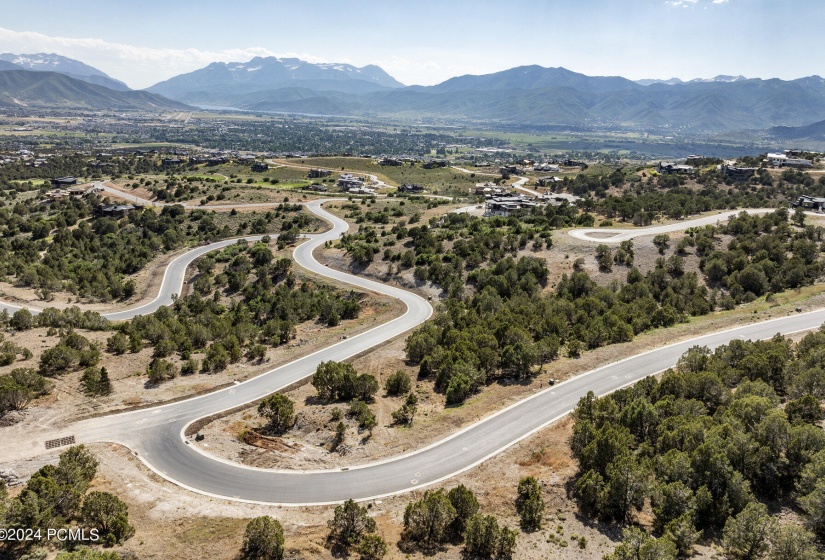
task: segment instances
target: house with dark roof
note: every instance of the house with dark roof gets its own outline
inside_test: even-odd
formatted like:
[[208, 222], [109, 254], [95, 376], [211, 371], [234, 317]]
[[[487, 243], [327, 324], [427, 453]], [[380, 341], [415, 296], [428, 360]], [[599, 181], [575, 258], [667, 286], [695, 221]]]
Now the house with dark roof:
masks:
[[345, 173], [340, 175], [337, 185], [341, 188], [342, 191], [349, 191], [355, 189], [360, 189], [364, 186], [364, 182], [365, 182], [363, 177], [357, 177], [349, 173]]
[[821, 212], [825, 209], [825, 198], [821, 197], [814, 197], [806, 195], [801, 195], [797, 201], [792, 204], [793, 207], [797, 207], [812, 211]]
[[70, 176], [59, 178], [55, 178], [51, 180], [51, 183], [54, 188], [63, 188], [77, 184], [77, 178]]
[[695, 168], [693, 166], [684, 164], [679, 164], [671, 162], [659, 162], [657, 168], [657, 172], [667, 174], [691, 174], [695, 172]]
[[757, 169], [756, 167], [741, 167], [729, 164], [721, 164], [718, 169], [724, 175], [729, 177], [735, 181], [743, 181], [748, 179], [756, 173]]
[[403, 184], [397, 188], [398, 192], [414, 194], [413, 193], [424, 193], [424, 189], [423, 186], [416, 184]]
[[130, 211], [142, 209], [144, 207], [137, 205], [131, 205], [112, 204], [108, 205], [99, 205], [96, 210], [98, 214], [104, 216], [121, 218], [127, 216]]

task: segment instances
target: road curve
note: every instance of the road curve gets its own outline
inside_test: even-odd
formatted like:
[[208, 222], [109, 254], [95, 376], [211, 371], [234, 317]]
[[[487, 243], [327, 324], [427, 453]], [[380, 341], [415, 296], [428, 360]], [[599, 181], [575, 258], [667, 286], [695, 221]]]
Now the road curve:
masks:
[[[175, 296], [182, 292], [186, 271], [193, 261], [209, 252], [224, 248], [236, 243], [240, 238], [252, 242], [262, 240], [263, 235], [254, 235], [219, 241], [194, 248], [176, 258], [167, 265], [158, 294], [153, 300], [148, 303], [114, 312], [103, 312], [100, 316], [112, 321], [128, 320], [137, 316], [151, 313], [163, 306], [172, 304]], [[109, 193], [143, 205], [157, 207], [167, 206], [166, 203], [149, 201], [98, 182], [95, 186]], [[269, 203], [254, 203], [235, 205], [205, 206], [195, 205], [182, 205], [188, 209], [229, 210], [235, 208], [272, 208], [281, 204], [279, 201]], [[42, 308], [14, 304], [0, 300], [0, 311], [5, 310], [12, 314], [21, 309], [25, 308], [35, 315], [41, 312]], [[337, 199], [325, 199], [317, 202], [321, 203]], [[300, 201], [295, 204], [306, 204], [306, 202]]]
[[[170, 305], [174, 302], [174, 297], [182, 292], [187, 267], [197, 258], [207, 253], [235, 244], [240, 239], [244, 239], [250, 242], [260, 241], [264, 235], [256, 235], [216, 242], [194, 248], [179, 256], [168, 264], [157, 296], [150, 302], [142, 305], [115, 312], [101, 313], [102, 317], [112, 321], [128, 320], [140, 315], [145, 315], [153, 312], [162, 306]], [[6, 309], [11, 314], [25, 307], [33, 314], [39, 314], [42, 309], [0, 301], [0, 310]]]
[[[599, 243], [614, 244], [642, 236], [655, 235], [685, 230], [691, 228], [712, 225], [725, 221], [743, 212], [750, 214], [763, 214], [773, 212], [778, 208], [763, 208], [761, 209], [744, 209], [724, 212], [691, 220], [677, 222], [665, 225], [631, 229], [589, 228], [580, 228], [569, 230], [568, 234], [576, 239]], [[805, 214], [822, 216], [822, 214], [807, 212]], [[610, 235], [605, 238], [600, 235]]]
[[[67, 427], [65, 435], [74, 435], [79, 443], [116, 442], [129, 446], [148, 467], [170, 481], [195, 492], [226, 499], [266, 504], [303, 505], [336, 503], [351, 498], [362, 500], [400, 493], [432, 484], [467, 470], [569, 413], [588, 390], [601, 396], [674, 365], [680, 356], [694, 344], [715, 348], [736, 339], [767, 339], [777, 333], [787, 334], [819, 327], [825, 320], [825, 309], [756, 323], [674, 344], [598, 368], [524, 399], [447, 438], [415, 452], [385, 461], [339, 470], [315, 471], [280, 471], [256, 469], [210, 456], [187, 442], [183, 434], [188, 425], [200, 418], [247, 403], [310, 376], [320, 361], [345, 359], [403, 333], [427, 319], [433, 311], [426, 301], [412, 293], [324, 267], [312, 257], [312, 250], [341, 234], [348, 227], [344, 221], [320, 209], [321, 201], [308, 204], [311, 211], [331, 221], [333, 229], [313, 236], [295, 250], [295, 262], [319, 274], [401, 299], [408, 307], [403, 316], [238, 385], [214, 393], [163, 406], [79, 422]], [[29, 442], [0, 442], [0, 456], [14, 448], [43, 449], [43, 442], [33, 435]]]
[[351, 498], [362, 500], [378, 498], [427, 486], [466, 471], [569, 413], [587, 390], [601, 396], [672, 366], [684, 352], [696, 344], [715, 348], [736, 339], [767, 339], [778, 333], [784, 334], [817, 328], [825, 321], [825, 309], [762, 322], [693, 339], [654, 350], [596, 369], [533, 395], [449, 437], [419, 451], [385, 461], [339, 470], [315, 471], [274, 471], [247, 467], [210, 456], [184, 442], [183, 431], [191, 421], [241, 401], [262, 396], [310, 374], [319, 360], [340, 360], [350, 352], [341, 343], [276, 370], [245, 384], [207, 396], [152, 410], [105, 418], [107, 425], [97, 439], [81, 437], [80, 441], [118, 441], [137, 451], [143, 462], [160, 475], [183, 487], [199, 493], [231, 500], [282, 505], [317, 505], [335, 503]]

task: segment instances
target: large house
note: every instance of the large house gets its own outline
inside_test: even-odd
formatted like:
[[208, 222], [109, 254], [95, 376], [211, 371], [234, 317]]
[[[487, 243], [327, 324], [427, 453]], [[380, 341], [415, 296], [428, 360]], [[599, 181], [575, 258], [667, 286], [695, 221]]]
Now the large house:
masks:
[[331, 171], [323, 169], [310, 169], [307, 175], [308, 178], [313, 179], [319, 178], [323, 178], [327, 177], [331, 175]]
[[342, 191], [348, 192], [354, 189], [359, 189], [363, 188], [365, 181], [363, 177], [357, 177], [349, 173], [345, 173], [340, 175], [337, 185], [341, 188]]
[[409, 193], [411, 194], [416, 193], [423, 193], [424, 189], [421, 185], [415, 184], [403, 184], [397, 188], [398, 192]]
[[59, 178], [55, 178], [51, 180], [52, 187], [57, 188], [65, 188], [69, 186], [76, 185], [77, 183], [77, 178], [70, 176]]
[[142, 210], [142, 205], [129, 205], [111, 204], [109, 205], [100, 205], [96, 210], [98, 214], [111, 217], [125, 217], [130, 211], [137, 210]]
[[508, 217], [512, 212], [521, 209], [535, 207], [539, 205], [531, 199], [522, 195], [516, 195], [508, 196], [494, 196], [487, 201], [484, 216], [499, 216]]
[[793, 167], [797, 168], [804, 167], [812, 167], [812, 161], [810, 160], [797, 157], [791, 157], [787, 154], [769, 153], [768, 152], [767, 157], [768, 162], [774, 167]]
[[536, 186], [541, 187], [548, 187], [554, 184], [559, 182], [563, 182], [563, 179], [555, 176], [545, 177], [537, 179]]
[[671, 162], [659, 162], [657, 169], [658, 173], [673, 174], [691, 174], [695, 172], [695, 168], [693, 166], [684, 164], [679, 164]]
[[825, 198], [821, 197], [814, 197], [806, 195], [801, 195], [797, 201], [792, 204], [795, 207], [800, 207], [807, 210], [822, 212], [825, 207]]
[[731, 178], [735, 181], [743, 181], [748, 179], [756, 173], [757, 168], [753, 167], [741, 167], [727, 163], [719, 166], [719, 170], [722, 174]]

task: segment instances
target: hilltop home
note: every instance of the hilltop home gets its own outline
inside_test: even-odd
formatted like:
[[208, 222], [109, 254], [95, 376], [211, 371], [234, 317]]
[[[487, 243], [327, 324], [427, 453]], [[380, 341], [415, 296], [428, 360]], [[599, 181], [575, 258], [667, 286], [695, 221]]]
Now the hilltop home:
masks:
[[789, 157], [787, 154], [767, 153], [767, 159], [772, 166], [776, 168], [781, 167], [793, 167], [797, 168], [802, 167], [812, 167], [812, 161], [796, 157]]
[[252, 172], [263, 172], [268, 171], [269, 167], [266, 163], [262, 162], [256, 162], [252, 164], [251, 169]]
[[721, 173], [729, 177], [735, 181], [743, 181], [748, 179], [756, 173], [757, 168], [753, 167], [739, 167], [734, 165], [722, 164], [718, 168]]
[[424, 189], [421, 185], [415, 184], [403, 184], [397, 188], [398, 192], [409, 193], [423, 193]]
[[494, 196], [487, 201], [484, 216], [499, 216], [508, 217], [513, 211], [525, 208], [530, 208], [538, 206], [536, 202], [522, 195], [515, 195], [509, 196], [506, 195], [502, 196]]
[[349, 173], [345, 173], [340, 175], [337, 185], [341, 188], [342, 191], [349, 191], [353, 189], [361, 189], [364, 185], [364, 177], [357, 177]]
[[487, 203], [484, 215], [487, 216], [496, 216], [509, 217], [511, 212], [518, 210], [522, 207], [518, 203], [504, 202], [493, 200]]
[[323, 169], [311, 169], [306, 176], [310, 179], [323, 178], [327, 177], [331, 175], [331, 171]]
[[98, 206], [97, 211], [100, 215], [112, 217], [125, 217], [131, 211], [141, 209], [144, 207], [137, 205], [120, 205], [113, 204], [109, 205], [102, 205]]
[[382, 166], [402, 166], [403, 164], [404, 163], [400, 160], [392, 158], [388, 158], [386, 157], [381, 159], [378, 163]]
[[822, 212], [825, 207], [825, 198], [819, 197], [814, 197], [806, 195], [801, 195], [798, 200], [791, 205], [794, 207], [800, 207], [807, 210]]
[[70, 195], [69, 191], [65, 189], [54, 189], [48, 192], [44, 195], [48, 201], [62, 200], [68, 198]]
[[77, 184], [77, 178], [70, 176], [65, 177], [52, 179], [51, 182], [52, 186], [56, 188], [63, 187], [71, 186]]
[[658, 173], [671, 174], [690, 174], [694, 173], [695, 169], [693, 166], [684, 164], [678, 164], [671, 162], [659, 162], [657, 169]]
[[550, 177], [545, 177], [537, 179], [536, 186], [541, 187], [548, 187], [554, 183], [563, 182], [563, 179], [558, 177], [552, 176]]

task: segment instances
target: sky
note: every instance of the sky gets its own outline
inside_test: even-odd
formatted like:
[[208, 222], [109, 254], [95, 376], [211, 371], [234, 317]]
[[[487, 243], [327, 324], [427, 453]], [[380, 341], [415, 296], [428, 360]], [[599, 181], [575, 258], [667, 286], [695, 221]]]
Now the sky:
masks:
[[366, 1], [362, 0], [232, 0], [139, 0], [4, 0], [0, 21], [0, 51], [18, 53], [52, 52], [81, 60], [138, 89], [183, 73], [190, 72], [215, 61], [244, 62], [255, 56], [290, 56], [313, 62], [336, 62], [357, 65], [377, 64], [404, 84], [433, 85], [456, 75], [489, 73], [523, 65], [560, 66], [589, 75], [619, 75], [632, 79], [709, 78], [720, 74], [789, 79], [824, 73], [820, 60], [825, 48], [825, 36], [820, 29], [825, 13], [824, 0], [519, 0]]

